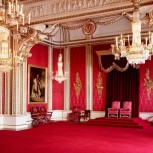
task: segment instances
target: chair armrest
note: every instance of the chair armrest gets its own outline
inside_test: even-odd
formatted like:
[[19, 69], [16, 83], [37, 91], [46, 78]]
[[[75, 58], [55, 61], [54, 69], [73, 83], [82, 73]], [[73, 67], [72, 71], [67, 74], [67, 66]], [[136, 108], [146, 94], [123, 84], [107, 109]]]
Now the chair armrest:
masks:
[[54, 112], [47, 112], [47, 114], [52, 114]]
[[125, 108], [121, 108], [120, 111], [131, 111], [131, 109]]
[[108, 111], [117, 111], [119, 109], [115, 108], [108, 108]]

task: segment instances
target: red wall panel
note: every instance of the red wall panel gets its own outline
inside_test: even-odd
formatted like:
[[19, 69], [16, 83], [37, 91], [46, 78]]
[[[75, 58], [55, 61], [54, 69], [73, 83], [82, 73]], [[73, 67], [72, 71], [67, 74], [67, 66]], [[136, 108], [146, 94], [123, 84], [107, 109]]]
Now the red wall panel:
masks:
[[[53, 110], [63, 110], [64, 108], [64, 84], [63, 82], [61, 83], [56, 82], [58, 81], [53, 80], [53, 94], [52, 92], [53, 96], [52, 94], [53, 99], [52, 102], [53, 100], [52, 106]], [[53, 51], [53, 73], [54, 71], [53, 75], [55, 75], [57, 70], [58, 54], [59, 56], [60, 50], [61, 49], [58, 49], [54, 48]], [[61, 50], [62, 55], [63, 54], [63, 50]], [[64, 62], [64, 61], [62, 58], [63, 62]]]
[[153, 58], [150, 62], [150, 60], [147, 60], [145, 64], [141, 64], [140, 67], [140, 92], [139, 97], [140, 95], [139, 102], [140, 102], [139, 109], [140, 112], [153, 112], [153, 88], [151, 91], [150, 100], [147, 99], [146, 85], [145, 87], [144, 82], [144, 80], [146, 72], [146, 68], [149, 68], [150, 72], [150, 77], [153, 81]]
[[38, 44], [36, 45], [34, 45], [31, 49], [30, 53], [32, 53], [32, 57], [29, 57], [27, 61], [29, 65], [30, 64], [31, 64], [44, 67], [48, 67], [48, 47], [44, 45]]
[[[71, 48], [70, 51], [70, 100], [71, 98], [70, 108], [72, 109], [73, 106], [80, 106], [80, 107], [83, 111], [86, 108], [85, 103], [85, 89], [86, 83], [85, 85], [86, 79], [85, 81], [86, 76], [84, 75], [86, 75], [85, 66], [86, 61], [85, 56], [86, 47], [82, 46], [84, 47], [79, 47]], [[74, 84], [76, 80], [76, 73], [80, 73], [79, 74], [82, 84], [82, 88], [80, 94], [80, 95], [77, 100], [75, 89], [74, 88]]]
[[[33, 46], [30, 51], [32, 53], [32, 57], [30, 57], [27, 59], [27, 63], [30, 64], [35, 65], [39, 67], [39, 66], [42, 67], [48, 67], [48, 47], [44, 45], [38, 44], [37, 44]], [[38, 104], [40, 103], [33, 104], [29, 104], [28, 102], [27, 106], [27, 111], [30, 111], [30, 108], [34, 106], [46, 106], [47, 108], [47, 103], [41, 104], [43, 103]], [[28, 101], [28, 99], [26, 100]], [[28, 80], [27, 81], [28, 83]]]
[[[101, 70], [100, 70], [98, 62], [98, 57], [96, 53], [96, 51], [101, 51], [107, 49], [109, 49], [110, 46], [108, 45], [95, 45], [97, 46], [93, 46], [93, 110], [96, 111], [105, 111], [106, 99], [106, 73]], [[100, 71], [102, 74], [102, 80], [103, 84], [102, 97], [99, 97], [98, 94], [96, 86], [98, 74]]]

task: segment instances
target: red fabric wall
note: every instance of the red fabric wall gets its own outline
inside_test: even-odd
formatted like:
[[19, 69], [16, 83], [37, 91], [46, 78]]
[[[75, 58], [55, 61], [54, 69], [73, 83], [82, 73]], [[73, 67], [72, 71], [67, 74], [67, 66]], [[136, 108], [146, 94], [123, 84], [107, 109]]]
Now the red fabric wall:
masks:
[[[106, 97], [106, 73], [100, 70], [98, 62], [98, 57], [96, 53], [96, 51], [100, 51], [108, 48], [108, 46], [104, 45], [95, 45], [97, 46], [93, 46], [93, 110], [96, 111], [105, 111]], [[98, 94], [96, 86], [98, 74], [100, 71], [102, 74], [102, 80], [103, 84], [102, 97], [99, 97]]]
[[[79, 47], [71, 48], [70, 53], [70, 100], [71, 98], [70, 108], [72, 109], [73, 106], [80, 106], [80, 107], [83, 111], [86, 108], [85, 103], [85, 89], [86, 83], [85, 85], [86, 79], [85, 81], [86, 76], [84, 75], [86, 75], [85, 66], [86, 61], [85, 56], [86, 47], [82, 46], [84, 47]], [[80, 95], [77, 100], [75, 91], [74, 87], [74, 84], [76, 80], [76, 73], [80, 73], [79, 74], [82, 84], [82, 88], [80, 94]]]
[[[70, 108], [74, 106], [81, 106], [81, 109], [85, 109], [85, 99], [86, 101], [85, 92], [85, 81], [86, 83], [85, 77], [86, 73], [85, 68], [86, 59], [85, 58], [85, 51], [86, 49], [84, 45], [83, 47], [79, 47], [71, 48], [70, 55], [70, 97], [71, 101]], [[105, 109], [106, 95], [106, 73], [102, 72], [103, 89], [102, 94], [102, 98], [98, 97], [96, 86], [98, 73], [100, 70], [98, 65], [98, 61], [97, 54], [94, 52], [111, 48], [110, 47], [110, 45], [95, 45], [97, 46], [93, 46], [93, 97], [93, 110], [96, 111], [104, 111]], [[144, 81], [146, 68], [150, 68], [150, 77], [153, 81], [153, 72], [152, 70], [153, 60], [151, 61], [147, 60], [146, 64], [142, 64], [141, 63], [139, 71], [140, 69], [140, 100], [139, 111], [142, 112], [152, 112], [153, 110], [153, 92], [151, 92], [151, 97], [149, 101], [147, 98], [146, 89], [144, 85]], [[36, 45], [31, 49], [32, 57], [28, 58], [28, 64], [31, 64], [39, 66], [46, 67], [48, 66], [48, 47], [43, 45], [37, 44], [39, 45]], [[53, 110], [62, 110], [64, 107], [64, 94], [63, 83], [61, 84], [53, 80]], [[76, 78], [76, 73], [78, 72], [79, 73], [82, 83], [82, 88], [80, 96], [78, 100], [77, 99], [75, 93], [74, 87], [74, 83]], [[53, 71], [54, 73], [57, 69], [57, 61], [58, 57], [59, 49], [54, 49], [53, 52]], [[33, 104], [28, 104], [27, 107], [28, 112], [33, 105]], [[45, 104], [37, 104], [40, 105], [38, 106], [43, 105], [47, 106], [46, 102]]]
[[[63, 82], [61, 83], [56, 82], [58, 81], [53, 80], [53, 93], [52, 98], [53, 96], [52, 105], [53, 110], [63, 110], [64, 106], [64, 84]], [[55, 48], [53, 50], [53, 73], [54, 71], [53, 75], [55, 75], [57, 70], [58, 54], [59, 56], [60, 50]], [[63, 55], [63, 51], [62, 49], [62, 53]], [[64, 59], [62, 59], [63, 61], [64, 63]]]
[[152, 88], [151, 93], [150, 100], [147, 99], [147, 95], [146, 88], [144, 84], [144, 80], [146, 71], [146, 68], [149, 68], [150, 72], [150, 77], [153, 81], [153, 58], [150, 62], [150, 60], [146, 61], [146, 64], [141, 64], [140, 67], [140, 92], [139, 97], [140, 95], [139, 102], [140, 100], [139, 111], [142, 112], [153, 112], [153, 90]]
[[[30, 64], [42, 67], [48, 67], [48, 47], [40, 44], [36, 44], [38, 45], [35, 45], [32, 47], [30, 52], [32, 53], [32, 57], [31, 57], [27, 59], [27, 63]], [[27, 109], [27, 111], [30, 111], [30, 108], [34, 106], [44, 106], [44, 104], [47, 108], [47, 103], [42, 104], [44, 103], [42, 103], [38, 104], [40, 103], [34, 104], [29, 104], [29, 102], [28, 102]], [[27, 102], [28, 100], [28, 99], [27, 97]], [[27, 81], [28, 83], [28, 80]]]

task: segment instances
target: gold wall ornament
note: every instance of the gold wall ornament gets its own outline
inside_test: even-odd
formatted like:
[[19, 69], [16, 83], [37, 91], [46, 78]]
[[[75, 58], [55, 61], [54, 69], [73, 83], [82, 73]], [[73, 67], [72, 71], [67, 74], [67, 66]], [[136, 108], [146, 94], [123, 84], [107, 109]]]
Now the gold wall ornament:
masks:
[[74, 82], [74, 87], [77, 99], [79, 98], [82, 87], [82, 82], [80, 78], [78, 71], [76, 74], [75, 84]]
[[96, 30], [96, 24], [91, 20], [87, 20], [89, 21], [85, 22], [82, 29], [84, 34], [87, 35], [92, 35]]
[[147, 95], [147, 99], [150, 100], [151, 90], [153, 87], [153, 81], [150, 77], [150, 75], [149, 77], [150, 72], [148, 68], [146, 68], [146, 71], [144, 81], [144, 86], [146, 86]]
[[96, 86], [97, 91], [99, 99], [100, 98], [102, 97], [103, 82], [102, 81], [102, 73], [100, 71], [98, 74]]

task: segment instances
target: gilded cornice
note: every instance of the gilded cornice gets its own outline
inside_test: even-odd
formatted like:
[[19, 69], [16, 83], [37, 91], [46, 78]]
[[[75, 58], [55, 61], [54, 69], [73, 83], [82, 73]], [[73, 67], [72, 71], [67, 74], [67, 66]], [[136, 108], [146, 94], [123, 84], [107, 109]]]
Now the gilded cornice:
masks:
[[[86, 44], [84, 45], [89, 44], [95, 44], [93, 45], [101, 43], [99, 44], [106, 44], [113, 43], [111, 42], [115, 39], [111, 38], [107, 39], [108, 38], [97, 38], [99, 39], [85, 40], [86, 39], [82, 40], [74, 41], [63, 43], [59, 44], [61, 43], [54, 42], [50, 42], [46, 40], [47, 41], [43, 41], [49, 45], [59, 46], [60, 45], [64, 47], [65, 46], [71, 46], [82, 45]], [[111, 46], [110, 47], [111, 49]]]
[[21, 1], [24, 5], [33, 3], [44, 2], [44, 0], [20, 0], [20, 3]]
[[96, 51], [96, 53], [98, 56], [105, 55], [112, 55], [112, 51], [110, 50], [104, 50], [100, 51]]
[[[43, 15], [39, 13], [42, 11], [38, 10], [37, 13], [38, 13], [37, 16], [33, 17], [32, 18], [32, 24], [36, 24], [43, 23], [43, 22], [52, 24], [55, 23], [59, 22], [61, 23], [74, 21], [74, 20], [76, 21], [81, 19], [82, 20], [86, 18], [90, 18], [100, 16], [105, 16], [105, 17], [111, 14], [112, 15], [120, 13], [124, 11], [132, 11], [133, 7], [133, 5], [131, 1], [123, 1], [123, 0], [117, 3], [115, 1], [106, 5], [101, 5], [94, 7], [80, 8], [77, 10], [73, 10], [62, 12], [60, 12], [54, 13], [50, 11], [54, 11], [53, 10], [52, 6], [54, 1], [49, 1], [33, 0], [25, 2], [24, 1], [25, 8], [25, 12], [29, 13], [30, 12], [32, 13], [36, 6], [37, 8], [38, 9], [42, 9], [43, 6], [43, 12], [45, 11], [47, 12]], [[144, 0], [141, 4], [141, 6], [144, 6], [153, 4], [153, 2], [145, 1]], [[45, 5], [50, 5], [50, 7], [48, 6]], [[32, 3], [34, 4], [31, 4]], [[46, 10], [47, 9], [49, 10]]]

